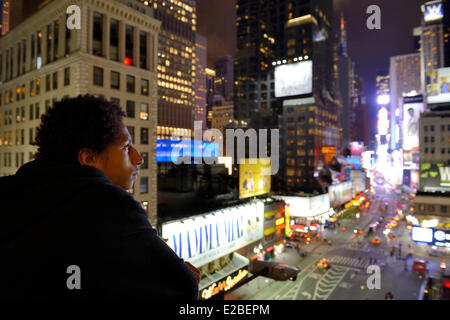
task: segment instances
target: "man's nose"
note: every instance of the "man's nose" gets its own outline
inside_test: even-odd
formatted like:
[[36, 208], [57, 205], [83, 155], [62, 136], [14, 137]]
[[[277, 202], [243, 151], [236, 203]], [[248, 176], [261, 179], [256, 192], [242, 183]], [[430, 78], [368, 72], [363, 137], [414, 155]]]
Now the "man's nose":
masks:
[[132, 162], [135, 164], [139, 166], [143, 164], [144, 160], [138, 151], [133, 147], [133, 150], [132, 157], [133, 155]]

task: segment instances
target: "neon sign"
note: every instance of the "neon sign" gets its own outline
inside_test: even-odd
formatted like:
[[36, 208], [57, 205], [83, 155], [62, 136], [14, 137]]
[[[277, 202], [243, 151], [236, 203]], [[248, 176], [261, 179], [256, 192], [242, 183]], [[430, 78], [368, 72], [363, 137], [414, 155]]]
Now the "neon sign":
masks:
[[244, 269], [240, 269], [236, 275], [235, 276], [229, 275], [225, 280], [219, 281], [213, 284], [201, 292], [201, 296], [204, 300], [209, 299], [213, 296], [218, 294], [218, 293], [227, 291], [233, 287], [238, 283], [244, 279], [248, 274], [248, 270]]

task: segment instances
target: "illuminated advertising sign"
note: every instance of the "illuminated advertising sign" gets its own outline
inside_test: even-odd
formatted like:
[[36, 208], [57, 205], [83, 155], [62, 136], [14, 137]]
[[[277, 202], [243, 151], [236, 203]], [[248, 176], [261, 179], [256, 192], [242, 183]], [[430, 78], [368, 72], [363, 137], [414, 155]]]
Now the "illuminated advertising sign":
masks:
[[450, 102], [450, 68], [443, 68], [437, 69], [428, 70], [426, 76], [426, 80], [427, 100], [428, 104], [443, 103]]
[[[271, 184], [271, 168], [270, 159], [261, 159], [252, 158], [248, 159], [242, 159], [239, 165], [239, 198], [241, 199], [261, 195], [266, 194], [270, 192]], [[256, 164], [251, 164], [254, 162]]]
[[361, 168], [361, 157], [346, 157], [347, 162], [351, 165], [353, 171], [354, 170], [360, 170]]
[[441, 1], [432, 1], [434, 2], [429, 2], [424, 5], [424, 10], [423, 8], [424, 14], [424, 21], [427, 22], [435, 21], [440, 20], [444, 17], [444, 14], [443, 5]]
[[213, 213], [191, 217], [186, 219], [167, 222], [162, 224], [162, 238], [167, 239], [167, 243], [175, 252], [179, 257], [192, 263], [195, 267], [199, 267], [263, 238], [264, 234], [264, 205], [262, 201], [258, 201], [247, 204], [233, 207], [217, 211]]
[[200, 291], [200, 297], [204, 300], [209, 299], [214, 296], [222, 292], [227, 291], [232, 288], [241, 281], [247, 277], [248, 273], [248, 267], [245, 267], [220, 280], [215, 282], [208, 287]]
[[351, 181], [347, 181], [337, 184], [331, 185], [328, 187], [328, 191], [330, 203], [332, 207], [336, 207], [344, 204], [352, 200], [352, 183]]
[[379, 135], [387, 135], [389, 127], [388, 112], [386, 108], [384, 107], [383, 107], [379, 110], [378, 115], [378, 121], [377, 126]]
[[414, 226], [412, 229], [412, 239], [413, 241], [422, 242], [424, 243], [431, 244], [433, 240], [433, 230], [430, 228], [425, 228]]
[[276, 66], [274, 74], [275, 78], [275, 97], [282, 97], [300, 95], [312, 93], [312, 74], [313, 68], [311, 60], [304, 61], [295, 63]]
[[412, 241], [420, 242], [425, 244], [430, 245], [441, 247], [445, 247], [450, 248], [450, 230], [446, 229], [427, 228], [414, 226], [412, 229]]
[[363, 142], [359, 142], [355, 141], [356, 142], [350, 142], [350, 148], [351, 156], [361, 156], [364, 150], [364, 144]]
[[176, 163], [179, 157], [211, 158], [215, 158], [219, 157], [219, 144], [216, 142], [192, 141], [193, 140], [179, 140], [161, 139], [157, 141], [156, 158], [157, 162], [171, 162]]
[[377, 98], [377, 103], [381, 105], [386, 105], [390, 103], [390, 96], [387, 94], [382, 94], [384, 95], [379, 95]]
[[321, 195], [310, 197], [302, 197], [284, 196], [280, 196], [280, 199], [284, 200], [289, 206], [289, 213], [290, 217], [313, 217], [328, 212], [330, 208], [330, 202], [328, 194]]
[[420, 114], [424, 111], [424, 107], [423, 103], [405, 103], [403, 107], [403, 149], [408, 151], [418, 147], [419, 145], [419, 122]]
[[422, 163], [420, 167], [420, 183], [425, 192], [430, 191], [430, 192], [439, 191], [450, 191], [450, 167], [446, 166], [442, 163], [434, 164], [426, 163]]

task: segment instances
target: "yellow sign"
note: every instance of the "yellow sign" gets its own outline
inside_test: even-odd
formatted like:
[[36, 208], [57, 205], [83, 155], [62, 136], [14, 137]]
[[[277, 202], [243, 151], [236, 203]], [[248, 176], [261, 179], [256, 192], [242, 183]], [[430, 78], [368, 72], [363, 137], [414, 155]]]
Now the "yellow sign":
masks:
[[284, 223], [285, 220], [283, 216], [282, 218], [280, 218], [275, 221], [275, 225], [278, 226]]
[[210, 286], [202, 291], [201, 296], [204, 299], [208, 299], [217, 294], [223, 291], [227, 291], [233, 287], [240, 281], [246, 277], [249, 271], [245, 269], [241, 269], [236, 276], [232, 277], [233, 276], [228, 276], [225, 280], [218, 282], [215, 283]]
[[239, 198], [241, 199], [261, 195], [266, 194], [270, 192], [271, 184], [271, 165], [269, 159], [254, 159], [246, 159], [240, 163], [239, 168]]
[[322, 151], [323, 154], [335, 154], [336, 152], [336, 148], [331, 146], [327, 147], [322, 147], [321, 151]]

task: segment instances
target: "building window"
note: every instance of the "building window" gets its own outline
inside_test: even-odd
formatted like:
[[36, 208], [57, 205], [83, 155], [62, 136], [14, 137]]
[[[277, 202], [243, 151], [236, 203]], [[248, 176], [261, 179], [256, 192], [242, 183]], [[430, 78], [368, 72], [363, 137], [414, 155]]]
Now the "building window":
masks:
[[134, 58], [134, 53], [133, 49], [134, 43], [133, 41], [134, 27], [127, 25], [126, 24], [125, 37], [125, 64], [130, 65], [134, 65], [133, 56]]
[[30, 104], [29, 109], [29, 120], [34, 120], [34, 105], [32, 104]]
[[140, 118], [142, 120], [148, 120], [149, 118], [149, 104], [147, 103], [141, 103]]
[[435, 137], [433, 136], [430, 137], [430, 142], [433, 143], [435, 142]]
[[52, 53], [51, 49], [52, 37], [52, 26], [53, 25], [49, 24], [47, 26], [47, 48], [46, 55], [47, 53], [46, 60], [46, 64], [50, 63], [52, 60]]
[[141, 79], [141, 95], [143, 95], [148, 96], [149, 94], [149, 80], [145, 79]]
[[433, 132], [434, 132], [434, 125], [430, 125], [430, 131]]
[[29, 128], [29, 144], [31, 145], [33, 141], [33, 128]]
[[39, 29], [39, 31], [37, 31], [37, 47], [36, 51], [37, 55], [36, 62], [36, 69], [40, 69], [42, 65], [42, 33]]
[[140, 192], [141, 194], [145, 194], [148, 193], [148, 177], [141, 177], [140, 180]]
[[126, 80], [127, 92], [134, 93], [135, 91], [135, 77], [128, 74]]
[[103, 86], [103, 68], [97, 67], [94, 66], [93, 75], [93, 81], [94, 85], [101, 86]]
[[51, 89], [51, 75], [49, 74], [47, 75], [46, 76], [46, 92], [49, 92]]
[[427, 143], [428, 143], [428, 136], [425, 136], [424, 138], [424, 142]]
[[135, 102], [133, 101], [127, 100], [126, 105], [126, 114], [128, 118], [135, 118]]
[[70, 67], [68, 67], [64, 69], [64, 86], [66, 86], [70, 85]]
[[141, 128], [141, 144], [148, 144], [148, 128]]
[[115, 61], [119, 61], [119, 54], [118, 50], [119, 44], [119, 21], [111, 18], [110, 23], [110, 44], [109, 42], [110, 50], [110, 59]]
[[58, 87], [58, 72], [54, 72], [53, 75], [53, 90], [56, 90]]
[[[71, 30], [69, 28], [65, 28], [65, 55], [68, 56], [71, 52]], [[70, 15], [66, 14], [66, 21], [68, 20], [69, 16]]]
[[441, 205], [440, 208], [441, 213], [447, 213], [447, 206], [445, 206]]
[[54, 22], [54, 28], [53, 53], [53, 60], [55, 60], [59, 58], [58, 52], [59, 42], [59, 22], [60, 21], [56, 20]]
[[434, 212], [435, 208], [434, 205], [430, 204], [432, 205], [428, 205], [428, 211], [430, 212]]
[[114, 89], [120, 89], [120, 74], [119, 72], [111, 71], [111, 88]]
[[148, 169], [148, 152], [143, 152], [142, 151], [141, 156], [143, 159], [143, 161], [140, 167], [142, 169]]
[[36, 95], [39, 95], [40, 93], [40, 80], [42, 79], [38, 78], [36, 80]]
[[93, 54], [97, 56], [102, 56], [103, 54], [103, 42], [102, 44], [103, 36], [103, 15], [99, 13], [95, 12], [94, 11], [93, 22]]
[[35, 105], [35, 116], [38, 121], [40, 118], [40, 109], [39, 102], [36, 102]]
[[139, 62], [140, 68], [147, 69], [147, 32], [141, 31], [140, 32], [140, 49]]

